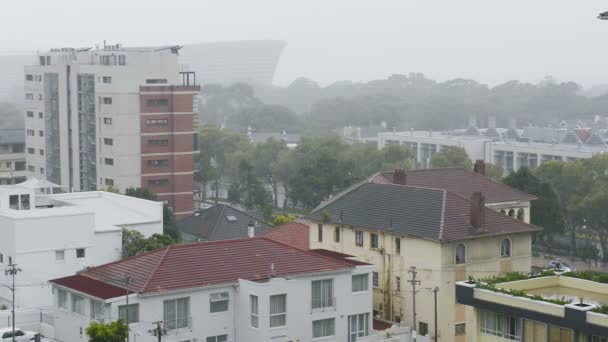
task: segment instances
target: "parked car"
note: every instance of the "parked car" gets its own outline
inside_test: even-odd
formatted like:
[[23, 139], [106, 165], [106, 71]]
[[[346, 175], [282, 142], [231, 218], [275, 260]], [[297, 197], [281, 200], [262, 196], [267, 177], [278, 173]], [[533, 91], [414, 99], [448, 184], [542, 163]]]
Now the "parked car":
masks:
[[573, 267], [566, 263], [557, 260], [553, 260], [548, 263], [548, 270], [550, 270], [560, 274], [563, 273], [575, 271]]
[[[35, 332], [22, 330], [18, 328], [15, 328], [15, 341], [20, 342], [25, 342], [34, 341], [36, 337], [37, 333]], [[13, 332], [12, 328], [2, 328], [0, 331], [1, 342], [13, 342]]]

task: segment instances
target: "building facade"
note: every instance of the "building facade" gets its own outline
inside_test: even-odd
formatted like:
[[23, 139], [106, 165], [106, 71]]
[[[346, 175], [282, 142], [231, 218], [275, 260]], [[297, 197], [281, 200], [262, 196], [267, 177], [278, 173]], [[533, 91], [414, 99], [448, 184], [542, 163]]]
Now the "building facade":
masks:
[[[371, 271], [373, 266], [301, 250], [263, 238], [251, 238], [238, 240], [209, 242], [174, 246], [89, 270], [74, 276], [54, 280], [56, 309], [55, 320], [55, 338], [64, 341], [86, 341], [87, 337], [81, 333], [92, 320], [104, 322], [129, 317], [131, 338], [145, 342], [158, 340], [150, 331], [156, 327], [155, 322], [161, 321], [166, 332], [164, 339], [175, 341], [195, 340], [212, 342], [303, 341], [326, 340], [346, 342], [371, 334]], [[131, 275], [129, 303], [127, 315], [125, 283], [116, 278], [121, 274]], [[152, 271], [140, 270], [147, 264]]]
[[[48, 306], [52, 304], [50, 287], [46, 281], [59, 277], [73, 274], [86, 268], [118, 260], [122, 257], [122, 228], [140, 231], [145, 237], [163, 231], [163, 211], [161, 202], [154, 202], [107, 192], [88, 192], [57, 194], [45, 194], [42, 189], [20, 186], [2, 186], [0, 190], [0, 270], [0, 284], [10, 284], [12, 280], [4, 272], [12, 264], [17, 264], [22, 271], [17, 274], [16, 282], [23, 285], [16, 292], [16, 307], [21, 308]], [[11, 293], [3, 286], [0, 290], [0, 301], [6, 304], [10, 303]]]
[[[492, 208], [492, 203], [486, 203], [482, 192], [474, 192], [469, 199], [440, 188], [439, 182], [432, 188], [402, 185], [403, 177], [396, 174], [396, 182], [386, 183], [386, 175], [378, 175], [334, 197], [314, 210], [309, 217], [311, 248], [322, 248], [356, 256], [357, 260], [376, 265], [377, 269], [373, 276], [374, 298], [374, 316], [415, 327], [418, 334], [443, 341], [465, 341], [467, 318], [464, 306], [456, 302], [454, 284], [471, 276], [477, 277], [510, 272], [530, 272], [532, 236], [538, 229], [525, 222], [528, 218], [525, 214], [517, 218], [502, 213], [502, 209]], [[498, 200], [502, 205], [519, 203], [529, 209], [529, 197], [518, 195], [508, 201]], [[434, 331], [435, 317], [433, 291], [438, 287], [438, 337]], [[411, 281], [416, 281], [416, 316], [414, 317], [414, 290]], [[515, 195], [504, 188], [502, 196]], [[464, 181], [454, 178], [454, 183], [462, 185]], [[408, 181], [416, 178], [407, 174]]]
[[195, 115], [195, 98], [199, 92], [193, 73], [180, 73], [177, 56], [180, 47], [174, 46], [151, 48], [128, 48], [112, 44], [101, 49], [56, 49], [37, 55], [36, 64], [25, 67], [26, 148], [35, 152], [27, 155], [27, 172], [38, 178], [43, 178], [76, 191], [89, 191], [111, 187], [124, 191], [127, 187], [147, 187], [169, 203], [177, 216], [187, 216], [193, 212], [193, 156], [197, 150]]
[[25, 156], [25, 136], [22, 129], [14, 130], [0, 130], [0, 185], [5, 185], [21, 183], [26, 180], [27, 174]]

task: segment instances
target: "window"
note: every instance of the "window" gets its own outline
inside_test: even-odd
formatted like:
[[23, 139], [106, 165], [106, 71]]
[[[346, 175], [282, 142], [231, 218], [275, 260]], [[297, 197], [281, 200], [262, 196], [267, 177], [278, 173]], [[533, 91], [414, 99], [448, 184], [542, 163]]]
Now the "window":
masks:
[[517, 210], [517, 219], [523, 221], [524, 221], [525, 217], [525, 212], [523, 208], [521, 208]]
[[15, 162], [15, 171], [24, 171], [26, 167], [26, 163], [24, 162]]
[[571, 329], [563, 328], [557, 326], [551, 325], [549, 325], [549, 341], [554, 342], [572, 342], [573, 340], [573, 332]]
[[323, 242], [323, 226], [322, 224], [318, 224], [318, 242]]
[[399, 255], [401, 252], [401, 240], [398, 236], [396, 239], [395, 237], [395, 254]]
[[67, 310], [68, 293], [65, 290], [61, 289], [57, 289], [57, 297], [58, 301], [57, 303], [58, 307], [62, 309]]
[[41, 130], [39, 130], [39, 136], [42, 137], [44, 136], [44, 132]]
[[28, 129], [26, 130], [27, 136], [35, 136], [35, 131], [31, 129]]
[[324, 279], [322, 280], [318, 280], [312, 281], [312, 309], [319, 309], [326, 308], [334, 306], [333, 289], [333, 279]]
[[148, 183], [149, 186], [158, 186], [167, 185], [169, 184], [169, 180], [167, 179], [157, 179], [155, 180], [149, 180]]
[[355, 234], [355, 240], [356, 246], [363, 246], [364, 242], [363, 233], [363, 231], [356, 231]]
[[10, 195], [9, 198], [9, 207], [10, 209], [19, 210], [19, 195]]
[[32, 111], [27, 111], [26, 114], [27, 117], [33, 118], [34, 116], [34, 112]]
[[148, 141], [148, 145], [153, 146], [167, 146], [168, 144], [168, 139], [151, 139], [149, 140]]
[[255, 328], [259, 328], [259, 318], [258, 301], [258, 297], [255, 295], [250, 295], [250, 316], [251, 326]]
[[35, 167], [32, 165], [28, 165], [28, 171], [31, 172], [35, 172]]
[[41, 101], [43, 100], [43, 94], [38, 94], [37, 97], [38, 100]]
[[104, 319], [104, 303], [100, 301], [90, 299], [90, 317], [92, 320], [103, 321]]
[[270, 328], [277, 327], [281, 327], [286, 325], [287, 314], [286, 311], [286, 294], [279, 295], [274, 295], [270, 296]]
[[72, 312], [80, 314], [84, 314], [85, 310], [84, 307], [84, 303], [85, 301], [83, 297], [75, 294], [71, 293], [72, 304], [71, 309]]
[[500, 250], [501, 259], [502, 258], [506, 258], [511, 257], [511, 240], [507, 238], [506, 238], [501, 241]]
[[367, 291], [368, 289], [368, 274], [361, 274], [357, 275], [353, 275], [352, 278], [352, 292], [358, 292]]
[[28, 194], [23, 194], [19, 196], [20, 200], [20, 204], [21, 210], [29, 210], [30, 208], [30, 195]]
[[107, 179], [106, 177], [105, 181], [105, 185], [108, 186], [114, 186], [114, 180], [112, 179]]
[[103, 97], [103, 104], [110, 105], [112, 104], [112, 98], [110, 97]]
[[379, 276], [378, 272], [372, 272], [372, 284], [374, 288], [379, 288]]
[[118, 318], [127, 322], [128, 324], [135, 323], [139, 322], [139, 304], [129, 304], [128, 306], [126, 305], [122, 305], [118, 306]]
[[125, 66], [126, 64], [126, 56], [124, 55], [119, 55], [119, 65], [121, 66]]
[[[510, 340], [521, 341], [521, 323], [520, 319], [486, 310], [480, 310], [478, 314], [480, 332]], [[532, 331], [534, 331], [534, 327], [532, 325]], [[534, 341], [533, 337], [530, 341]], [[546, 325], [543, 329], [546, 330]]]
[[511, 208], [508, 212], [508, 216], [513, 217], [515, 217], [515, 211], [512, 209]]
[[106, 165], [113, 166], [114, 164], [114, 160], [111, 158], [104, 158], [104, 164]]
[[39, 119], [43, 119], [44, 115], [43, 116], [43, 112], [39, 112], [38, 115]]
[[455, 263], [458, 264], [462, 264], [466, 263], [466, 248], [464, 244], [461, 243], [457, 245], [455, 249]]
[[226, 334], [222, 335], [208, 337], [206, 338], [206, 342], [224, 342], [228, 341], [228, 335]]
[[104, 117], [104, 124], [108, 125], [112, 125], [112, 118]]
[[34, 79], [33, 75], [31, 74], [26, 74], [25, 77], [26, 81], [33, 81]]
[[27, 148], [28, 154], [35, 154], [35, 149], [33, 148]]
[[8, 259], [8, 264], [9, 266], [13, 265], [13, 261], [11, 256], [9, 256]]
[[340, 242], [340, 227], [335, 227], [334, 230], [334, 242]]
[[104, 138], [104, 144], [107, 145], [113, 145], [113, 139], [109, 138]]
[[34, 100], [34, 94], [32, 93], [26, 93], [26, 100]]
[[103, 83], [108, 84], [112, 83], [112, 77], [106, 76], [105, 76], [101, 79], [103, 79]]
[[353, 342], [358, 340], [358, 337], [368, 336], [369, 332], [369, 313], [363, 313], [365, 314], [351, 315], [350, 314], [348, 322], [349, 326], [349, 337], [348, 341]]
[[370, 248], [375, 249], [379, 248], [378, 247], [378, 235], [375, 233], [370, 233]]
[[395, 290], [397, 291], [401, 291], [401, 282], [400, 277], [396, 276], [398, 277], [395, 277]]
[[167, 79], [146, 79], [146, 84], [165, 84], [167, 83]]
[[419, 322], [419, 327], [418, 334], [422, 336], [424, 336], [428, 335], [428, 323], [423, 322]]
[[56, 250], [55, 253], [55, 257], [56, 261], [61, 262], [65, 261], [65, 250]]
[[166, 326], [168, 330], [172, 330], [180, 328], [185, 328], [190, 326], [190, 297], [186, 297], [182, 298], [164, 301], [164, 321], [166, 322]]
[[218, 293], [215, 293], [211, 294], [210, 299], [210, 312], [212, 313], [228, 311], [229, 301], [229, 293], [227, 292], [222, 292]]
[[165, 167], [169, 166], [169, 160], [167, 159], [162, 159], [160, 160], [148, 160], [147, 162], [147, 166], [150, 167]]
[[45, 169], [42, 167], [40, 167], [40, 173], [43, 174], [45, 173]]
[[458, 335], [465, 334], [466, 330], [466, 324], [464, 323], [457, 323], [459, 324], [455, 324], [455, 335]]
[[0, 253], [0, 264], [3, 264], [3, 255], [4, 254]]
[[168, 99], [148, 99], [147, 101], [147, 105], [151, 107], [166, 106], [168, 106]]
[[168, 123], [168, 119], [147, 119], [146, 121], [146, 125], [153, 126], [158, 126], [167, 125]]
[[335, 335], [335, 318], [330, 318], [328, 319], [316, 320], [312, 322], [312, 326], [313, 332], [312, 337], [315, 338], [326, 337]]
[[76, 251], [76, 258], [82, 259], [80, 258], [85, 258], [86, 254], [85, 252], [85, 248], [77, 248]]

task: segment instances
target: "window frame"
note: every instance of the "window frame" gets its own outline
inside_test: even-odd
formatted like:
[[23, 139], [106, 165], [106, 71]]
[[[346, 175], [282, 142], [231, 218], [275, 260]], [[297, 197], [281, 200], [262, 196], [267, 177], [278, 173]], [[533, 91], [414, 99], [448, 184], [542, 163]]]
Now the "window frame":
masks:
[[86, 248], [76, 248], [75, 252], [76, 256], [76, 259], [85, 259], [86, 257]]
[[[287, 294], [283, 293], [284, 294], [277, 294], [269, 296], [269, 326], [272, 330], [272, 328], [279, 328], [287, 326]], [[280, 298], [284, 298], [284, 307], [282, 311], [273, 312], [273, 300], [277, 300]], [[273, 325], [273, 318], [277, 318], [283, 316], [284, 316], [281, 322], [284, 324], [277, 326], [276, 319]]]
[[339, 243], [341, 238], [341, 234], [340, 227], [336, 226], [334, 229], [334, 241], [335, 243]]
[[[174, 298], [163, 301], [163, 318], [165, 322], [167, 330], [173, 330], [186, 328], [190, 327], [191, 311], [191, 297], [177, 297], [179, 298]], [[184, 317], [180, 317], [180, 303], [186, 308], [186, 312]], [[172, 307], [172, 311], [166, 309]]]
[[[335, 336], [336, 332], [335, 319], [334, 317], [329, 317], [331, 318], [327, 318], [315, 320], [312, 321], [312, 338], [315, 339], [327, 338]], [[322, 325], [318, 328], [320, 329], [322, 334], [320, 335], [315, 335], [315, 323], [320, 324]], [[324, 334], [326, 329], [331, 330], [329, 334]], [[328, 326], [324, 326], [323, 324], [326, 323], [332, 323]]]
[[359, 247], [363, 247], [364, 243], [364, 232], [361, 230], [355, 230], [355, 245]]
[[[209, 294], [209, 313], [214, 314], [219, 313], [226, 312], [230, 311], [230, 295], [229, 291], [220, 291], [222, 292], [217, 292]], [[220, 309], [214, 307], [214, 303], [222, 303], [225, 302], [225, 309], [222, 310], [224, 303]], [[215, 304], [217, 306], [221, 305], [219, 304]]]
[[[361, 274], [356, 274], [352, 275], [351, 280], [351, 292], [354, 293], [364, 293], [369, 291], [369, 273], [363, 273]], [[357, 283], [356, 280], [362, 279], [363, 278], [366, 280], [363, 282]], [[361, 284], [365, 284], [364, 288], [359, 288], [360, 283]], [[354, 285], [357, 284], [357, 286]]]
[[256, 295], [250, 294], [250, 326], [254, 328], [259, 328], [259, 297]]
[[372, 274], [372, 287], [375, 288], [380, 288], [379, 273], [375, 271], [373, 271]]
[[[502, 238], [500, 242], [500, 258], [511, 258], [512, 256], [512, 240], [509, 238]], [[508, 252], [509, 253], [505, 253], [504, 247], [505, 242], [506, 242], [508, 247], [506, 252]]]
[[323, 224], [319, 223], [317, 227], [317, 241], [322, 243], [323, 241]]
[[371, 233], [370, 231], [370, 249], [379, 249], [379, 235], [376, 233]]
[[[316, 279], [311, 281], [311, 306], [312, 310], [323, 310], [327, 308], [332, 308], [335, 306], [334, 287], [334, 278], [325, 278], [323, 279]], [[318, 288], [317, 290], [319, 295], [316, 302], [315, 299], [315, 288], [318, 284]]]
[[399, 237], [395, 237], [395, 253], [396, 255], [400, 255], [401, 253], [401, 238]]
[[[458, 243], [454, 248], [454, 263], [458, 265], [462, 264], [466, 264], [468, 260], [467, 259], [467, 249], [466, 244], [462, 243]], [[459, 260], [459, 247], [463, 246], [463, 250], [464, 256], [463, 254], [462, 260]]]
[[[126, 321], [127, 324], [139, 323], [139, 303], [131, 303], [127, 306], [126, 304], [120, 305], [118, 305], [118, 318]], [[123, 314], [120, 313], [123, 312]]]

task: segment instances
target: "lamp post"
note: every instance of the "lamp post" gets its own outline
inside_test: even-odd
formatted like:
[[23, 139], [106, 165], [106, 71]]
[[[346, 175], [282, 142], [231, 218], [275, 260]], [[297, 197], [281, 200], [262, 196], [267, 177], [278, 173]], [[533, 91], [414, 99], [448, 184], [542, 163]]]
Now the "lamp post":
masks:
[[12, 276], [12, 286], [9, 286], [4, 284], [0, 284], [0, 285], [9, 289], [12, 293], [12, 342], [16, 342], [15, 335], [15, 277], [17, 273], [21, 271], [22, 270], [18, 268], [17, 269], [16, 264], [13, 263], [9, 265], [9, 269], [5, 270], [5, 275], [8, 276]]

